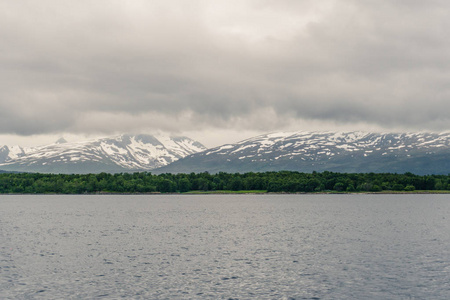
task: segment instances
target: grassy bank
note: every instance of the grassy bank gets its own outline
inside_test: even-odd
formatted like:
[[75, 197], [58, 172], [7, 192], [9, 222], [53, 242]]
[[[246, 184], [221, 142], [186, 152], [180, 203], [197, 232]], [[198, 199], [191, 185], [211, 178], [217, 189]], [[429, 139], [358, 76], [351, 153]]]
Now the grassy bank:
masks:
[[181, 194], [263, 194], [267, 193], [267, 190], [243, 190], [237, 191], [227, 190], [207, 191], [203, 191], [198, 190], [194, 191], [191, 191], [183, 193]]
[[396, 191], [388, 190], [377, 192], [368, 192], [366, 191], [352, 192], [324, 191], [318, 192], [296, 192], [292, 193], [286, 192], [269, 192], [266, 190], [245, 190], [235, 191], [227, 190], [209, 191], [205, 191], [198, 190], [194, 191], [191, 191], [180, 194], [450, 194], [450, 191], [446, 190], [427, 190], [405, 191]]

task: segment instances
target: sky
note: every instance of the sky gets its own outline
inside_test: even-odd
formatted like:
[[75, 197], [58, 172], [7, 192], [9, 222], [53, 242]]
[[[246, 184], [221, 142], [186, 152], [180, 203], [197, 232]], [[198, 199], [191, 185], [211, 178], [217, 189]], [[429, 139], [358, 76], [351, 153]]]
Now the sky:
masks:
[[173, 135], [185, 135], [198, 140], [208, 147], [234, 142], [259, 134], [277, 131], [355, 130], [368, 131], [448, 131], [450, 127], [450, 9], [450, 2], [443, 0], [376, 1], [372, 0], [226, 0], [163, 0], [94, 0], [5, 0], [0, 2], [0, 144], [18, 144], [26, 146], [49, 143], [63, 136], [69, 141], [127, 133], [165, 133]]

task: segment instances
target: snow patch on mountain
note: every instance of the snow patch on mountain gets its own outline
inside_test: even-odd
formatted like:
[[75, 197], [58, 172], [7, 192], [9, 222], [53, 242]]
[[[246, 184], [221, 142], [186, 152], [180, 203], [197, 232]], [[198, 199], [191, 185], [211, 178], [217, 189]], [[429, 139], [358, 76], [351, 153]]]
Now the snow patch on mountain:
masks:
[[346, 172], [402, 172], [411, 171], [421, 174], [450, 172], [450, 132], [440, 133], [375, 133], [358, 131], [352, 132], [312, 132], [301, 131], [297, 132], [275, 132], [254, 137], [232, 144], [228, 144], [213, 148], [191, 155], [168, 166], [162, 168], [157, 172], [221, 172], [239, 172], [273, 170], [292, 170], [310, 172], [316, 170], [328, 170]]
[[[74, 166], [78, 165], [77, 173], [109, 171], [148, 170], [164, 166], [186, 156], [206, 149], [202, 144], [186, 137], [178, 137], [142, 135], [122, 135], [114, 137], [80, 142], [64, 143], [60, 140], [54, 144], [30, 148], [23, 148], [19, 146], [4, 146], [0, 148], [0, 169], [36, 172], [57, 172], [70, 173]], [[95, 163], [95, 165], [89, 167], [89, 163]]]
[[278, 159], [284, 157], [301, 155], [309, 158], [314, 157], [333, 156], [345, 153], [360, 153], [366, 156], [388, 150], [391, 152], [407, 152], [413, 150], [422, 150], [426, 149], [431, 151], [450, 147], [450, 133], [433, 134], [429, 133], [383, 133], [383, 134], [359, 132], [283, 132], [281, 133], [273, 133], [259, 136], [239, 142], [235, 144], [222, 146], [208, 150], [207, 155], [214, 153], [219, 154], [239, 155], [239, 159], [252, 157], [258, 154], [264, 154], [277, 153], [272, 159]]

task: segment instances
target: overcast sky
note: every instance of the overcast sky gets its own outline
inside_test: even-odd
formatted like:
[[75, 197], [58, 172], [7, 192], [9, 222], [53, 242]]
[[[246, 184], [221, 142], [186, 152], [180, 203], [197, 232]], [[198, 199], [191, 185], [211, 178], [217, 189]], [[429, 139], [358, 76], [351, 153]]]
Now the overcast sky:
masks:
[[447, 131], [450, 127], [450, 2], [443, 0], [376, 1], [372, 0], [238, 0], [216, 1], [102, 0], [5, 0], [0, 2], [0, 144], [19, 143], [43, 143], [58, 136], [105, 136], [121, 133], [150, 133], [161, 131], [176, 135], [183, 134], [196, 138], [208, 147], [235, 141], [260, 133], [287, 130]]

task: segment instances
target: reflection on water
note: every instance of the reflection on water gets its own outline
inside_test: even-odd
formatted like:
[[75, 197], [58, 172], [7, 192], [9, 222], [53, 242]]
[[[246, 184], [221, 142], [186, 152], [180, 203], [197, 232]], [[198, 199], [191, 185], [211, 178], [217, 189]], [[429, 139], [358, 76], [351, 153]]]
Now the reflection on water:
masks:
[[450, 195], [200, 195], [196, 196], [153, 195], [149, 196], [0, 196], [0, 299], [40, 298], [45, 299], [79, 298], [206, 299], [228, 298], [250, 299], [448, 299], [450, 292]]

